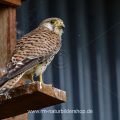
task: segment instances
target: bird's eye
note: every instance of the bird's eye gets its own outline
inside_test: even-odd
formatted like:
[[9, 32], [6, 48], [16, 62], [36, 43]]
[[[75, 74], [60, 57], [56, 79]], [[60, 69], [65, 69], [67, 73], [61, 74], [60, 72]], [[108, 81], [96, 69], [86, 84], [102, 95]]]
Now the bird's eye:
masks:
[[52, 25], [53, 24], [55, 23], [55, 20], [52, 20], [50, 21]]

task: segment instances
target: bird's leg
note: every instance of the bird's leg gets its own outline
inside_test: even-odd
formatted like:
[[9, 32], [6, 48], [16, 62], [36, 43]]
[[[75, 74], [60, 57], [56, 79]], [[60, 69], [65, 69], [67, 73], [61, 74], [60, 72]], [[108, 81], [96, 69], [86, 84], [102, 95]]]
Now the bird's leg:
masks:
[[32, 82], [34, 82], [34, 73], [31, 74], [32, 78]]
[[41, 75], [40, 73], [40, 83], [43, 83], [42, 73]]

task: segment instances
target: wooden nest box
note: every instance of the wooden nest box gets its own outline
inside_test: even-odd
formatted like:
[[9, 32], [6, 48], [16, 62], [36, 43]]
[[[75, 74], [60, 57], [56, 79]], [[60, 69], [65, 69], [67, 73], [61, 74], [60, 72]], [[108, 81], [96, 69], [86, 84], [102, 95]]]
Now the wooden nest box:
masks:
[[[0, 95], [0, 119], [2, 119], [10, 117], [12, 117], [6, 120], [20, 120], [19, 116], [12, 118], [14, 116], [29, 112], [27, 111], [29, 110], [35, 110], [50, 106], [57, 104], [62, 103], [66, 101], [66, 93], [63, 91], [56, 88], [52, 87], [52, 85], [49, 85], [37, 83], [30, 83], [32, 84], [28, 84], [13, 88], [5, 94]], [[0, 0], [0, 56], [1, 54], [0, 61], [0, 67], [4, 67], [7, 63], [11, 57], [11, 55], [16, 44], [16, 7], [21, 5], [21, 0]], [[27, 120], [27, 116], [28, 115], [24, 114], [21, 120]]]

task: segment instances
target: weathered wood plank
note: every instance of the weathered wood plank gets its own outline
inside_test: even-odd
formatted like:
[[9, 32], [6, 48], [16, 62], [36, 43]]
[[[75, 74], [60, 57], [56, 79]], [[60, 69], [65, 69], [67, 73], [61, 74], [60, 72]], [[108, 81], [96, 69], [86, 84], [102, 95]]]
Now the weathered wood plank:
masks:
[[6, 7], [2, 5], [0, 5], [0, 57], [1, 55], [0, 60], [0, 67], [4, 67], [6, 65], [10, 58], [16, 43], [16, 9], [11, 7]]
[[[0, 67], [4, 67], [6, 65], [10, 58], [16, 43], [16, 8], [13, 6], [17, 6], [21, 4], [21, 0], [0, 0], [0, 57], [1, 55], [0, 60]], [[28, 118], [28, 117], [27, 113], [20, 115], [6, 119], [4, 120], [27, 120]], [[0, 76], [2, 75], [0, 72]]]
[[19, 115], [17, 116], [4, 119], [2, 120], [28, 120], [28, 114], [26, 112], [25, 114]]
[[21, 4], [21, 0], [0, 0], [0, 3], [11, 6], [11, 5], [14, 6], [20, 6]]
[[28, 84], [14, 88], [7, 92], [6, 94], [0, 95], [0, 119], [1, 119], [18, 115], [24, 113], [28, 112], [28, 110], [35, 110], [40, 109], [57, 104], [58, 104], [62, 103], [66, 101], [66, 92], [63, 91], [56, 88], [52, 87], [52, 85], [40, 84], [39, 82], [35, 82], [35, 83]]

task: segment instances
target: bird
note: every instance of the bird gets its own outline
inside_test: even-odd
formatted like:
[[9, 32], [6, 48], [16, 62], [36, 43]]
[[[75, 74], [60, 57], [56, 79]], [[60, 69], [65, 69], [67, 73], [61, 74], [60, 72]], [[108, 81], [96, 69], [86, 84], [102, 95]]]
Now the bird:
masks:
[[43, 20], [36, 29], [32, 30], [32, 31], [21, 38], [17, 43], [12, 55], [10, 62], [7, 64], [6, 69], [7, 72], [0, 78], [0, 86], [4, 85], [5, 83], [12, 79], [12, 81], [15, 77], [20, 76], [20, 78], [25, 74], [31, 77], [33, 82], [34, 80], [34, 75], [37, 76], [39, 76], [40, 82], [43, 83], [42, 75], [55, 56], [59, 51], [61, 47], [62, 43], [62, 38], [63, 30], [65, 27], [63, 20], [59, 18], [53, 17], [51, 17]]

